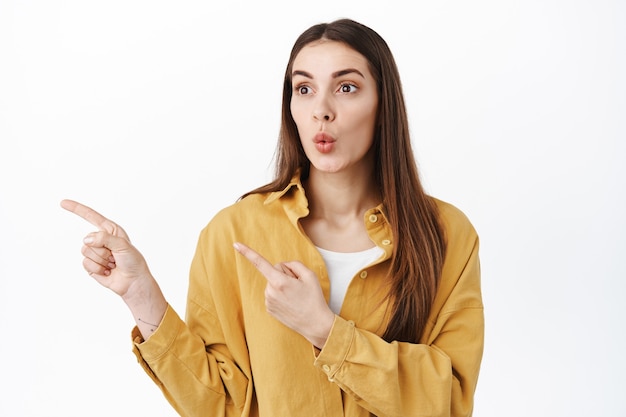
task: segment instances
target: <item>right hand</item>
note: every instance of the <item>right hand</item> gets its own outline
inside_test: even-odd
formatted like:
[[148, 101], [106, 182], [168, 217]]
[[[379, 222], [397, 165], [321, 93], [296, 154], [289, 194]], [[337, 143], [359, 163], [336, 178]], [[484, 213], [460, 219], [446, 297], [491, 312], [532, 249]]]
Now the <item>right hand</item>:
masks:
[[69, 200], [62, 200], [61, 207], [77, 215], [97, 227], [98, 231], [88, 234], [83, 241], [82, 253], [84, 257], [83, 264], [84, 269], [99, 283], [124, 298], [129, 297], [135, 287], [142, 287], [138, 282], [146, 279], [153, 280], [145, 260], [141, 254], [131, 243], [125, 231], [118, 225], [92, 209], [75, 201]]

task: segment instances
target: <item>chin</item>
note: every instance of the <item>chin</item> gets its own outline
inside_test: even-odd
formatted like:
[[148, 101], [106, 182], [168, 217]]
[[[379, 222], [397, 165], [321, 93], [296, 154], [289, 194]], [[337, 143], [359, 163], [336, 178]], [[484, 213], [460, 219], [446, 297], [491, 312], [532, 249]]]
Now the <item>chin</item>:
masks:
[[322, 164], [317, 165], [311, 164], [311, 169], [317, 171], [321, 173], [333, 174], [342, 171], [343, 167], [334, 165]]

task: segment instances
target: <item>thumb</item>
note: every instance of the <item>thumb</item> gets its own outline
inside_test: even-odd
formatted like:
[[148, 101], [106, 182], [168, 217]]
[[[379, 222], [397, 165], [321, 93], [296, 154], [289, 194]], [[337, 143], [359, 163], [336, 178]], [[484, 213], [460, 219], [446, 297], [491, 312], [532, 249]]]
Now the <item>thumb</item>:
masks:
[[89, 234], [83, 239], [83, 243], [87, 246], [97, 248], [97, 247], [109, 249], [112, 252], [122, 252], [130, 248], [130, 242], [126, 239], [122, 237], [119, 237], [104, 231], [97, 231]]
[[287, 273], [285, 270], [289, 271], [288, 275], [290, 275], [296, 278], [303, 280], [308, 280], [313, 279], [317, 280], [316, 274], [299, 261], [289, 261], [281, 263], [281, 267], [285, 273]]
[[288, 267], [286, 262], [283, 262], [276, 265], [275, 268], [276, 269], [282, 272], [286, 275], [296, 279], [298, 279], [297, 275], [292, 269]]

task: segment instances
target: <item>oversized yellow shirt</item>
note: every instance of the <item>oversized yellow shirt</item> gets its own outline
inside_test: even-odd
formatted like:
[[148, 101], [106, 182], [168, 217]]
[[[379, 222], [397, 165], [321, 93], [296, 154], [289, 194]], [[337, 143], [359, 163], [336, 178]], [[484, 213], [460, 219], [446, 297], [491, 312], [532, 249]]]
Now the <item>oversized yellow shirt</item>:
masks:
[[328, 301], [330, 284], [322, 257], [300, 227], [298, 220], [308, 214], [307, 201], [301, 183], [296, 179], [281, 192], [251, 195], [218, 213], [202, 232], [191, 267], [185, 323], [170, 306], [159, 327], [147, 341], [142, 340], [136, 328], [133, 332], [135, 353], [146, 371], [160, 387], [167, 399], [181, 416], [346, 417], [470, 416], [482, 356], [484, 327], [478, 252], [478, 238], [474, 229], [462, 212], [447, 203], [438, 201], [447, 240], [447, 252], [440, 286], [420, 344], [387, 342], [380, 337], [386, 326], [388, 306], [384, 297], [388, 288], [384, 279], [393, 247], [393, 237], [381, 206], [369, 210], [363, 218], [371, 240], [386, 252], [381, 258], [355, 275], [348, 288], [340, 314], [336, 318], [324, 348], [319, 352], [303, 337], [285, 326], [266, 312], [264, 294], [266, 280], [243, 256], [237, 255], [231, 244], [239, 241], [258, 251], [272, 263], [298, 259], [316, 273]]

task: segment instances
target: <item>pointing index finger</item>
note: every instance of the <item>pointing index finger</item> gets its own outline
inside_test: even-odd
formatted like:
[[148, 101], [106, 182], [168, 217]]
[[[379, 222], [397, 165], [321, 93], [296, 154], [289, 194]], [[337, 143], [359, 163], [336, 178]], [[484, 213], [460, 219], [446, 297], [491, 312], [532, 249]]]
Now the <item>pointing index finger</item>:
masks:
[[241, 243], [238, 242], [233, 245], [235, 249], [251, 262], [268, 280], [275, 280], [274, 275], [278, 272], [270, 262], [268, 261], [261, 255], [252, 249]]
[[[121, 228], [113, 222], [91, 208], [73, 200], [65, 199], [61, 201], [61, 207], [77, 215], [101, 230], [106, 231], [112, 234], [120, 235]], [[122, 230], [122, 234], [126, 234]]]

